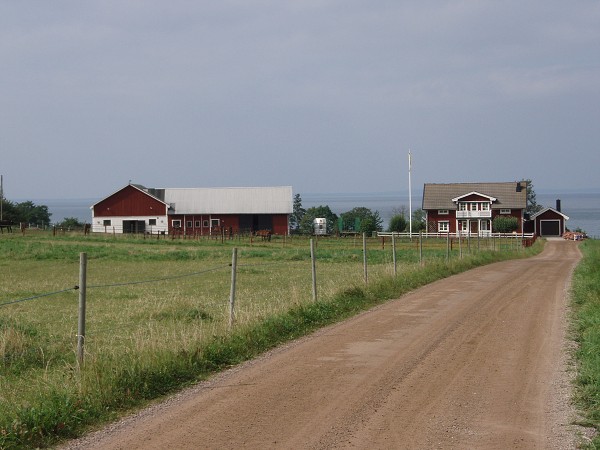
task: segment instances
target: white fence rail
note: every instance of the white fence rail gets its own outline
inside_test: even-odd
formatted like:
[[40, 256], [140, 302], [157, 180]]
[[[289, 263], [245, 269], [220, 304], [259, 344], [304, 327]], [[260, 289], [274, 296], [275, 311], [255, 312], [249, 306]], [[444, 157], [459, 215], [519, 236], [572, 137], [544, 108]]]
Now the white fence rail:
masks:
[[[534, 237], [534, 233], [494, 233], [483, 231], [478, 232], [459, 232], [455, 233], [437, 232], [422, 232], [421, 235], [424, 238], [456, 238], [460, 236], [462, 238], [497, 238], [530, 239]], [[392, 236], [402, 238], [418, 238], [421, 233], [415, 232], [411, 233], [407, 232], [377, 232], [377, 237], [390, 237]]]

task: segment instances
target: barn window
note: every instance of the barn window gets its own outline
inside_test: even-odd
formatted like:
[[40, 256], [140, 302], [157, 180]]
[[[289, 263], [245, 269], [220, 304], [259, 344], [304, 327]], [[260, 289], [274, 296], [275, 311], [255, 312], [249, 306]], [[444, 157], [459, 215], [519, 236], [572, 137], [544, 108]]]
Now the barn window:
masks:
[[220, 219], [211, 219], [211, 227], [216, 228], [214, 227], [219, 227], [220, 223]]
[[148, 224], [151, 226], [156, 226], [156, 219], [149, 219]]
[[103, 225], [106, 226], [111, 226], [111, 221], [110, 219], [106, 219], [103, 221]]
[[192, 228], [192, 221], [187, 221], [186, 223], [186, 227], [188, 228]]
[[172, 227], [175, 228], [181, 228], [181, 220], [173, 220], [172, 223]]
[[209, 222], [208, 220], [204, 220], [203, 223], [203, 227], [204, 227], [208, 228], [209, 226]]
[[195, 226], [196, 228], [200, 228], [201, 224], [201, 221], [197, 220], [195, 222]]

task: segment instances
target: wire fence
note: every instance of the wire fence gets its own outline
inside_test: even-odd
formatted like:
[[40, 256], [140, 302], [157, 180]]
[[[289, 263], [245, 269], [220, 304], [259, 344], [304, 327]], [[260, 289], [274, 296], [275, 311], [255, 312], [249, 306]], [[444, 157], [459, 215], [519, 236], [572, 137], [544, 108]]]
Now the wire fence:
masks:
[[[461, 257], [469, 252], [483, 250], [519, 250], [524, 247], [514, 239], [496, 242], [481, 240], [476, 247], [474, 241], [460, 240], [453, 246], [449, 236], [420, 237], [400, 243], [394, 235], [368, 239], [363, 234], [362, 241], [315, 239], [310, 241], [310, 255], [307, 259], [309, 248], [302, 248], [299, 260], [280, 260], [253, 262], [242, 255], [240, 262], [218, 263], [200, 270], [104, 283], [87, 283], [87, 276], [80, 274], [79, 284], [23, 297], [0, 301], [0, 309], [73, 292], [79, 294], [79, 305], [77, 309], [72, 306], [58, 320], [71, 322], [66, 338], [70, 340], [73, 335], [73, 328], [77, 323], [77, 353], [80, 365], [83, 361], [85, 337], [95, 336], [114, 346], [117, 340], [130, 339], [137, 333], [157, 333], [153, 324], [159, 325], [160, 320], [182, 321], [171, 333], [189, 333], [192, 327], [205, 320], [214, 322], [211, 333], [219, 333], [218, 327], [231, 329], [239, 317], [240, 305], [245, 316], [265, 317], [274, 310], [282, 311], [293, 304], [318, 300], [321, 288], [331, 293], [347, 284], [359, 282], [366, 283], [381, 275], [398, 275], [397, 245], [403, 245], [404, 265], [425, 264], [426, 260], [448, 260]], [[319, 251], [335, 251], [342, 248], [356, 251], [348, 255], [341, 270], [334, 264], [317, 264], [320, 260]], [[84, 305], [89, 291], [104, 291], [117, 288], [118, 294], [111, 295], [104, 293], [100, 297], [105, 304], [96, 306], [90, 318], [85, 318], [85, 305], [82, 309], [82, 293]], [[198, 284], [182, 290], [198, 289], [191, 294], [175, 294], [168, 289], [175, 280], [196, 279]], [[136, 306], [128, 307], [127, 303], [117, 302], [121, 299], [141, 299], [139, 304], [157, 302], [161, 307], [144, 306], [147, 310], [135, 311]], [[155, 292], [134, 290], [150, 284], [161, 285]], [[244, 276], [243, 289], [236, 289], [236, 272]], [[236, 303], [236, 295], [242, 299], [264, 297], [252, 302]], [[272, 257], [277, 258], [277, 244], [268, 247]], [[90, 319], [94, 327], [86, 330], [85, 322]], [[195, 299], [187, 303], [179, 299], [187, 296]], [[170, 298], [170, 305], [160, 296]], [[93, 302], [96, 295], [89, 293]], [[282, 297], [293, 297], [292, 302]], [[250, 312], [253, 307], [259, 312]]]

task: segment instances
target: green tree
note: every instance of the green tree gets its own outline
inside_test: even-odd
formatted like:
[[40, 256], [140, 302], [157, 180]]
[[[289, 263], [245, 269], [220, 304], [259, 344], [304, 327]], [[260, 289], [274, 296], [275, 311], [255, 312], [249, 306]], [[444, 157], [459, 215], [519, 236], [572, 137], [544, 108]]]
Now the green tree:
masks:
[[329, 206], [319, 205], [321, 206], [308, 208], [305, 212], [301, 220], [300, 219], [299, 229], [302, 234], [313, 234], [314, 228], [313, 222], [315, 218], [324, 218], [328, 221], [326, 225], [328, 234], [332, 234], [334, 232], [337, 222], [338, 216], [331, 211]]
[[51, 215], [48, 211], [48, 207], [44, 205], [36, 205], [30, 201], [25, 201], [27, 202], [17, 203], [16, 206], [17, 213], [20, 219], [19, 220], [20, 222], [24, 222], [32, 224], [49, 224]]
[[360, 229], [355, 231], [370, 234], [376, 231], [382, 231], [383, 229], [382, 225], [383, 221], [380, 216], [378, 211], [373, 211], [365, 207], [356, 207], [351, 210], [343, 213], [340, 216], [345, 226], [345, 228], [350, 229], [349, 227], [356, 223], [358, 218], [360, 221]]
[[3, 220], [8, 220], [16, 224], [21, 222], [31, 224], [40, 225], [49, 224], [51, 215], [48, 210], [48, 207], [44, 205], [35, 205], [32, 201], [27, 201], [19, 203], [15, 203], [10, 201], [4, 200], [3, 203]]
[[74, 229], [83, 228], [84, 224], [76, 218], [72, 217], [68, 217], [64, 219], [64, 220], [57, 224], [57, 226], [64, 228], [70, 229]]
[[407, 223], [406, 219], [404, 215], [397, 214], [393, 216], [392, 216], [388, 225], [388, 231], [391, 232], [401, 232], [405, 231], [407, 227]]
[[292, 230], [298, 230], [303, 217], [306, 211], [302, 206], [302, 200], [300, 194], [297, 193], [294, 197], [293, 202], [293, 212], [290, 217], [290, 226]]
[[525, 181], [527, 185], [526, 189], [527, 193], [526, 212], [531, 216], [543, 209], [543, 206], [537, 204], [536, 198], [536, 194], [534, 190], [534, 186], [531, 179], [524, 179], [520, 181]]
[[412, 218], [412, 232], [418, 232], [426, 229], [426, 212], [422, 209], [418, 209], [413, 211]]

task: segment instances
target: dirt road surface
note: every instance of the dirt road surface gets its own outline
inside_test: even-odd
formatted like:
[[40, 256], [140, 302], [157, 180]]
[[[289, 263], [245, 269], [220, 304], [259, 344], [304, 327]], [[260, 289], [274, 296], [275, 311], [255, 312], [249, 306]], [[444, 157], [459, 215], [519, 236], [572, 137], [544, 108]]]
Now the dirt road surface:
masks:
[[497, 263], [433, 283], [349, 320], [327, 328], [234, 369], [109, 428], [72, 443], [69, 448], [136, 449], [212, 448], [217, 449], [261, 448], [318, 449], [343, 448], [472, 448], [574, 448], [574, 434], [568, 423], [572, 418], [568, 405], [569, 383], [566, 375], [565, 328], [568, 284], [580, 254], [576, 242], [550, 240], [542, 254], [530, 259]]

